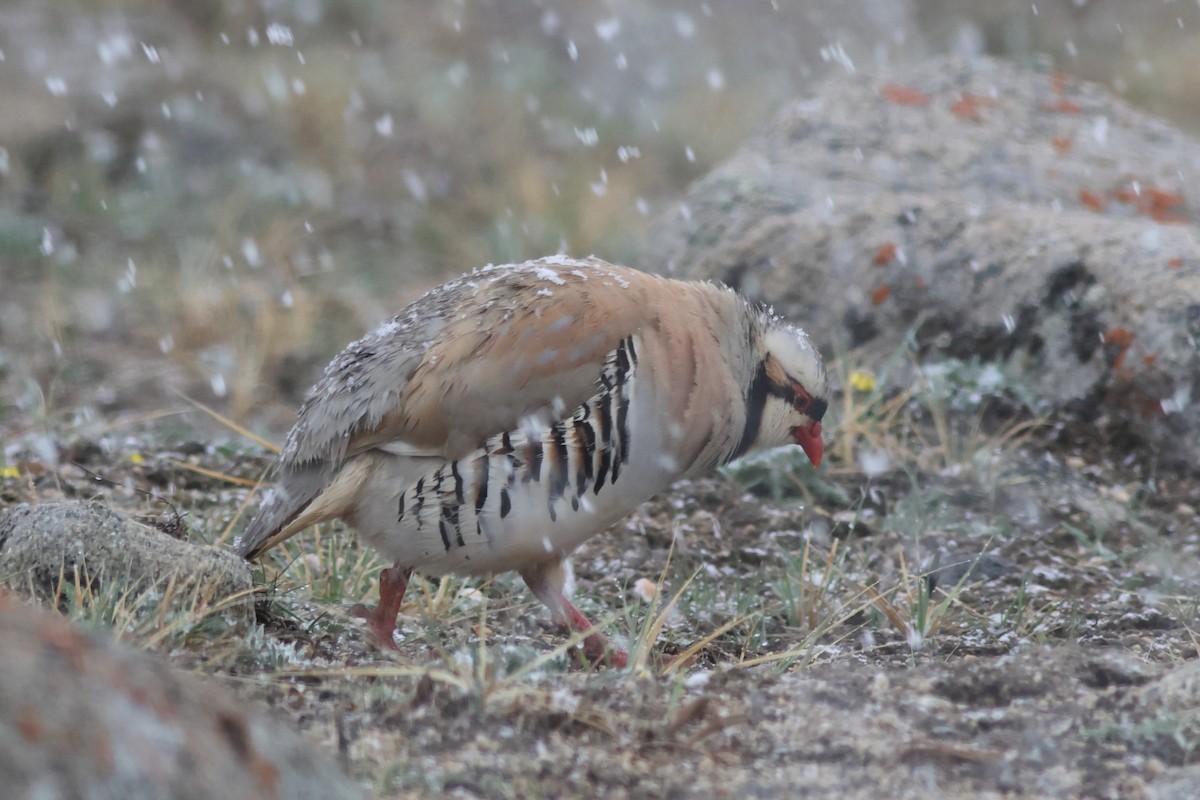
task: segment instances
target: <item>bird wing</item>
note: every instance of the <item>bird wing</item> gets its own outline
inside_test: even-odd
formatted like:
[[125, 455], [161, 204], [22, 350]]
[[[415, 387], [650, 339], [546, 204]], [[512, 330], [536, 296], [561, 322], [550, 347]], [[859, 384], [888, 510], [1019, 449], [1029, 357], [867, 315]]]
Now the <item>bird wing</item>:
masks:
[[325, 496], [347, 460], [371, 450], [455, 460], [481, 445], [489, 436], [513, 430], [532, 415], [554, 420], [567, 416], [594, 394], [606, 357], [622, 339], [656, 322], [655, 291], [662, 291], [663, 278], [594, 260], [550, 259], [482, 270], [431, 291], [371, 333], [351, 344], [333, 360], [306, 400], [276, 465], [277, 486], [241, 539], [239, 551], [250, 557], [283, 539], [277, 535], [300, 517], [308, 524], [342, 515], [353, 498], [350, 488], [338, 495], [344, 502], [323, 504], [317, 517], [301, 513], [320, 495]]

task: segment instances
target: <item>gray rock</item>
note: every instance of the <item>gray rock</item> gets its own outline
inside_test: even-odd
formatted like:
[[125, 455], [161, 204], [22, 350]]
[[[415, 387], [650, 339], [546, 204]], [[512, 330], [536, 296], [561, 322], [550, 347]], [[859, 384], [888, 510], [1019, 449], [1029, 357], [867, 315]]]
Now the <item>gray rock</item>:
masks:
[[248, 627], [255, 621], [249, 592], [253, 584], [249, 565], [231, 552], [214, 547], [183, 542], [139, 522], [127, 520], [99, 502], [66, 502], [31, 506], [24, 503], [13, 508], [0, 520], [0, 583], [48, 602], [60, 603], [64, 588], [72, 590], [76, 581], [98, 597], [106, 592], [121, 596], [125, 605], [138, 614], [159, 615], [163, 601], [168, 604], [168, 612], [203, 613], [205, 609], [215, 609], [235, 627]]
[[135, 800], [157, 798], [356, 798], [364, 793], [342, 775], [335, 764], [295, 733], [217, 686], [177, 672], [150, 655], [124, 647], [95, 632], [82, 632], [55, 614], [28, 607], [0, 589], [0, 785], [6, 798], [77, 798], [89, 800]]
[[[1108, 739], [1136, 744], [1139, 751], [1152, 756], [1173, 767], [1184, 767], [1194, 762], [1196, 749], [1200, 741], [1200, 662], [1193, 661], [1172, 665], [1149, 681], [1145, 676], [1135, 676], [1135, 680], [1125, 682], [1133, 688], [1117, 693], [1112, 704], [1114, 723], [1108, 733]], [[1165, 775], [1155, 796], [1162, 797], [1196, 796], [1194, 783], [1190, 795], [1178, 793], [1180, 774], [1177, 770], [1174, 775]], [[1122, 681], [1113, 682], [1119, 687]]]
[[1187, 719], [1193, 726], [1200, 726], [1200, 662], [1192, 661], [1175, 666], [1161, 675], [1156, 681], [1144, 684], [1128, 701], [1127, 707], [1138, 714], [1147, 718], [1173, 716]]
[[828, 82], [815, 96], [783, 110], [769, 129], [690, 190], [684, 213], [659, 225], [643, 263], [664, 273], [729, 282], [804, 325], [828, 351], [862, 348], [854, 364], [877, 369], [912, 335], [921, 357], [993, 360], [1045, 409], [1073, 407], [1088, 419], [1108, 418], [1157, 445], [1168, 460], [1194, 464], [1200, 441], [1200, 236], [1186, 190], [1200, 183], [1200, 143], [1094, 87], [998, 61], [937, 60], [888, 81], [853, 75]]
[[1165, 770], [1163, 775], [1151, 782], [1147, 787], [1146, 797], [1150, 800], [1193, 800], [1197, 795], [1197, 788], [1200, 784], [1200, 765], [1189, 765]]

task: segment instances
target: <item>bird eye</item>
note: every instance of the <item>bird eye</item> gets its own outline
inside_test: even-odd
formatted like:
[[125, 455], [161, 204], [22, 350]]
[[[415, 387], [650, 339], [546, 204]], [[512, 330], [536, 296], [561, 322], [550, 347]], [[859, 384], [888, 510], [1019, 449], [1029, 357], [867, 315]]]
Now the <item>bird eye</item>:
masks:
[[803, 387], [798, 384], [793, 384], [794, 395], [793, 404], [794, 409], [802, 413], [806, 411], [811, 402], [811, 396]]

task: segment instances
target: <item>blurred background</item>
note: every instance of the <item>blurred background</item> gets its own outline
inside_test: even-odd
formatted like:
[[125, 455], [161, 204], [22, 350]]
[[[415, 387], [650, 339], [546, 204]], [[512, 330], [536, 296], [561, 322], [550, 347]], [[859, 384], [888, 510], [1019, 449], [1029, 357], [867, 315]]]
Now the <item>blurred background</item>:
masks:
[[[681, 193], [773, 115], [828, 74], [850, 71], [882, 73], [938, 53], [984, 54], [1046, 65], [1104, 84], [1129, 101], [1193, 132], [1200, 129], [1200, 4], [1182, 0], [712, 0], [708, 2], [613, 0], [3, 0], [0, 16], [0, 427], [9, 442], [32, 431], [124, 422], [186, 407], [185, 394], [273, 437], [281, 436], [306, 390], [331, 354], [440, 280], [478, 266], [558, 253], [595, 256], [639, 266], [639, 246], [656, 219], [682, 212]], [[194, 417], [167, 416], [168, 424], [195, 425]]]

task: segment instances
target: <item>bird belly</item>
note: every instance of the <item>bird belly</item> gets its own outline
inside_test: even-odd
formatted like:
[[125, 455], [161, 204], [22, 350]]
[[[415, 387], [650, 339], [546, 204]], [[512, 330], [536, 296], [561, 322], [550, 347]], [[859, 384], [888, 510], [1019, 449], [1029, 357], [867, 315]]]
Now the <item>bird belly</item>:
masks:
[[[402, 491], [397, 487], [390, 492], [391, 503], [371, 503], [372, 512], [357, 514], [352, 522], [364, 539], [394, 561], [428, 574], [484, 574], [519, 569], [548, 560], [562, 558], [587, 539], [612, 525], [669, 484], [671, 477], [656, 465], [635, 463], [620, 471], [614, 483], [610, 476], [598, 490], [594, 482], [564, 486], [550, 474], [533, 479], [525, 469], [508, 470], [512, 463], [495, 455], [474, 457], [441, 466]], [[479, 491], [486, 485], [486, 495], [478, 505]], [[484, 480], [484, 468], [493, 474]]]
[[646, 497], [613, 498], [605, 501], [601, 509], [595, 499], [581, 498], [577, 507], [558, 501], [552, 517], [546, 494], [534, 484], [513, 492], [511, 500], [515, 507], [502, 519], [492, 508], [477, 517], [474, 531], [468, 529], [461, 538], [450, 536], [448, 548], [439, 531], [436, 536], [413, 536], [408, 541], [420, 543], [418, 552], [409, 551], [408, 557], [417, 556], [414, 568], [430, 574], [487, 574], [520, 569], [549, 560], [563, 558], [590, 537], [602, 531], [632, 511]]

